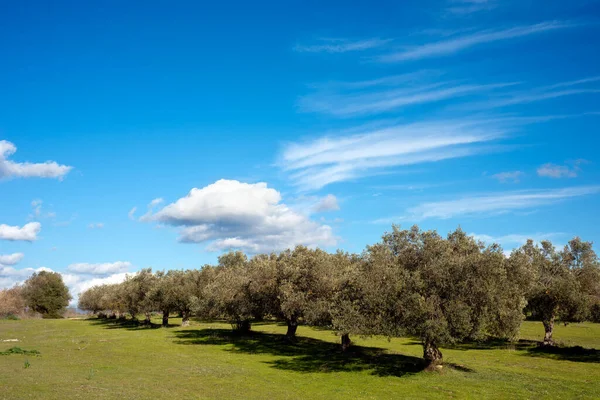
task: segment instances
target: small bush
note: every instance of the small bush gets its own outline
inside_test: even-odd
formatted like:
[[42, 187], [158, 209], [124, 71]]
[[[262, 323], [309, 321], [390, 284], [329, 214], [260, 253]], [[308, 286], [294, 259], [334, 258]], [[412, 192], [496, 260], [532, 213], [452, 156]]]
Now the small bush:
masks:
[[3, 352], [0, 352], [0, 355], [9, 355], [14, 354], [31, 355], [38, 356], [42, 353], [36, 350], [26, 350], [19, 347], [13, 347]]

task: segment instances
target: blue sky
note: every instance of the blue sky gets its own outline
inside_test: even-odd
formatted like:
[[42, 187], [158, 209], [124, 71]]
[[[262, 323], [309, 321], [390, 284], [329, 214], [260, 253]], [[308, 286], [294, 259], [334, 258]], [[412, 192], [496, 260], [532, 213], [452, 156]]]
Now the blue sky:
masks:
[[141, 268], [197, 268], [215, 262], [220, 252], [237, 247], [248, 252], [277, 250], [297, 244], [359, 252], [395, 223], [446, 232], [459, 227], [482, 240], [500, 242], [508, 252], [529, 237], [562, 245], [574, 235], [598, 242], [600, 183], [598, 132], [600, 117], [600, 1], [441, 0], [412, 2], [284, 2], [204, 4], [197, 2], [63, 2], [5, 3], [0, 9], [0, 286], [7, 287], [26, 278], [32, 271], [45, 268], [63, 273], [74, 295], [94, 283], [113, 282]]

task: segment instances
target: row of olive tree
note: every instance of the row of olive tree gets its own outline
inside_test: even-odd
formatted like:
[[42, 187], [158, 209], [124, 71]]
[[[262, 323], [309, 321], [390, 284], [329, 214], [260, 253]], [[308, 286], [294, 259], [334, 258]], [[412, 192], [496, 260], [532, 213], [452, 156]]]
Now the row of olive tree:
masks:
[[294, 340], [299, 323], [330, 327], [341, 336], [342, 349], [350, 347], [350, 335], [384, 335], [390, 337], [409, 335], [421, 338], [425, 360], [433, 364], [442, 362], [441, 345], [493, 337], [510, 339], [516, 337], [524, 314], [541, 319], [545, 328], [544, 344], [551, 345], [554, 321], [581, 321], [592, 317], [590, 312], [600, 299], [600, 268], [591, 244], [575, 238], [560, 252], [547, 241], [537, 245], [530, 241], [506, 257], [498, 244], [486, 246], [458, 229], [444, 238], [434, 231], [422, 231], [417, 227], [407, 230], [394, 229], [384, 235], [381, 242], [367, 248], [360, 256], [337, 251], [333, 254], [300, 246], [277, 254], [260, 254], [248, 259], [242, 252], [231, 252], [221, 256], [217, 266], [206, 266], [200, 270], [156, 272], [146, 269], [129, 277], [121, 284], [94, 287], [80, 295], [79, 308], [95, 312], [108, 310], [116, 314], [144, 315], [148, 323], [152, 311], [162, 312], [163, 325], [167, 325], [170, 312], [180, 313], [185, 325], [192, 314], [207, 318], [225, 318], [239, 331], [249, 331], [253, 321], [269, 318], [286, 322], [288, 340]]

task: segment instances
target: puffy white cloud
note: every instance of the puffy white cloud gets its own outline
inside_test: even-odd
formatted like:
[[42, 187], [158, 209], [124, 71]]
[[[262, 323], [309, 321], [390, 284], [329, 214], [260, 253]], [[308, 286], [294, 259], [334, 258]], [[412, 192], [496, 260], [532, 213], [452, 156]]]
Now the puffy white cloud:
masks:
[[565, 165], [558, 165], [550, 163], [547, 163], [539, 167], [537, 170], [538, 175], [542, 177], [557, 178], [572, 178], [577, 177], [578, 173], [580, 169], [579, 165], [584, 161], [582, 160], [577, 160], [572, 167]]
[[322, 198], [315, 204], [313, 208], [314, 212], [318, 212], [335, 211], [340, 209], [336, 196], [332, 195], [333, 194], [329, 194]]
[[8, 157], [15, 153], [17, 149], [14, 144], [3, 139], [0, 143], [0, 178], [22, 177], [23, 178], [33, 177], [48, 178], [55, 178], [62, 179], [72, 168], [71, 166], [61, 165], [53, 161], [47, 161], [43, 163], [34, 163], [26, 162], [20, 163], [8, 160]]
[[9, 288], [15, 286], [13, 285], [21, 284], [35, 272], [46, 271], [53, 271], [50, 269], [45, 267], [41, 267], [36, 269], [32, 268], [25, 268], [17, 269], [12, 267], [0, 265], [0, 288]]
[[118, 261], [110, 263], [76, 263], [72, 264], [67, 267], [67, 271], [74, 273], [80, 274], [97, 275], [108, 275], [125, 272], [133, 265], [129, 262]]
[[179, 241], [192, 243], [209, 242], [208, 250], [219, 250], [235, 248], [251, 252], [264, 252], [281, 250], [300, 244], [314, 247], [335, 245], [336, 239], [332, 233], [331, 227], [312, 221], [305, 215], [293, 210], [283, 203], [279, 192], [263, 183], [248, 184], [233, 180], [220, 180], [201, 189], [194, 188], [186, 196], [166, 206], [154, 214], [148, 213], [141, 219], [145, 221], [157, 221], [169, 225], [181, 227]]
[[92, 278], [88, 275], [83, 275], [67, 273], [62, 274], [63, 281], [68, 287], [73, 298], [70, 303], [73, 307], [77, 305], [79, 294], [92, 287], [98, 285], [120, 283], [126, 279], [127, 273], [123, 272], [101, 277], [94, 277]]
[[[66, 273], [60, 272], [63, 280], [73, 298], [70, 304], [72, 306], [76, 306], [78, 301], [78, 297], [80, 293], [96, 285], [118, 283], [123, 282], [127, 275], [127, 270], [133, 265], [128, 262], [117, 261], [113, 263], [93, 264], [83, 263], [73, 264], [68, 267]], [[21, 284], [35, 272], [46, 271], [53, 272], [53, 270], [45, 267], [35, 268], [24, 268], [18, 269], [11, 267], [4, 267], [0, 265], [0, 289], [13, 287], [14, 285]]]
[[41, 229], [41, 224], [38, 222], [31, 222], [26, 224], [22, 227], [16, 226], [11, 226], [4, 224], [0, 224], [0, 239], [8, 240], [13, 241], [27, 241], [31, 242], [37, 240], [37, 235]]
[[15, 253], [11, 254], [5, 255], [0, 255], [0, 266], [13, 265], [17, 264], [18, 263], [23, 259], [24, 255], [23, 253]]

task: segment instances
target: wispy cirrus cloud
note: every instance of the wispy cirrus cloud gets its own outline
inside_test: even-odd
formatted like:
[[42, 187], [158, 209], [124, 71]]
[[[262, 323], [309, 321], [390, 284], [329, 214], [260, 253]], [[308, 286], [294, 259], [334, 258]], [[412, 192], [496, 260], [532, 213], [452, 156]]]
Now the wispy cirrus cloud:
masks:
[[447, 11], [453, 14], [460, 15], [466, 15], [483, 11], [488, 11], [493, 9], [497, 7], [498, 5], [497, 1], [491, 0], [449, 0], [449, 6], [447, 9]]
[[576, 24], [562, 21], [548, 21], [536, 24], [516, 26], [511, 28], [496, 30], [485, 30], [461, 36], [440, 41], [427, 43], [419, 46], [411, 47], [376, 57], [375, 60], [380, 62], [387, 63], [410, 61], [451, 55], [463, 50], [482, 44], [512, 39], [555, 30], [576, 26]]
[[346, 181], [382, 173], [396, 167], [420, 164], [455, 158], [466, 157], [506, 149], [494, 141], [507, 137], [514, 130], [526, 124], [546, 121], [555, 117], [532, 117], [524, 118], [512, 117], [508, 118], [454, 119], [406, 124], [369, 125], [336, 135], [325, 135], [309, 141], [287, 144], [283, 149], [278, 163], [289, 175], [293, 184], [302, 190], [315, 190], [336, 182]]
[[[408, 82], [401, 88], [387, 88], [376, 90], [363, 90], [365, 82], [357, 82], [356, 87], [361, 89], [353, 90], [323, 90], [301, 97], [298, 102], [298, 109], [302, 112], [313, 112], [326, 114], [338, 117], [352, 117], [377, 114], [395, 110], [408, 106], [419, 104], [433, 103], [454, 98], [468, 96], [473, 94], [486, 93], [517, 84], [512, 82], [508, 83], [480, 84], [458, 84], [450, 81], [442, 82], [416, 84]], [[382, 78], [371, 82], [374, 85], [382, 86], [384, 82], [391, 82]]]
[[137, 208], [135, 205], [128, 213], [128, 218], [132, 220], [135, 220], [135, 214], [137, 210]]
[[356, 40], [340, 38], [322, 38], [315, 44], [306, 45], [298, 44], [293, 49], [298, 52], [319, 53], [341, 53], [361, 51], [382, 47], [391, 41], [390, 39], [372, 38], [368, 39]]
[[[556, 189], [504, 192], [462, 197], [458, 199], [453, 200], [424, 203], [408, 209], [406, 215], [396, 219], [421, 220], [433, 218], [438, 219], [447, 219], [460, 216], [491, 215], [496, 215], [519, 210], [526, 210], [541, 206], [545, 206], [558, 203], [571, 198], [600, 193], [600, 186], [582, 186]], [[389, 221], [389, 219], [380, 221]]]
[[501, 93], [497, 96], [493, 96], [488, 100], [469, 104], [459, 107], [465, 109], [484, 109], [497, 108], [530, 103], [558, 98], [562, 97], [586, 94], [600, 94], [600, 87], [581, 87], [581, 85], [600, 81], [600, 76], [595, 76], [576, 80], [561, 82], [546, 86], [530, 88], [523, 90], [506, 93]]

